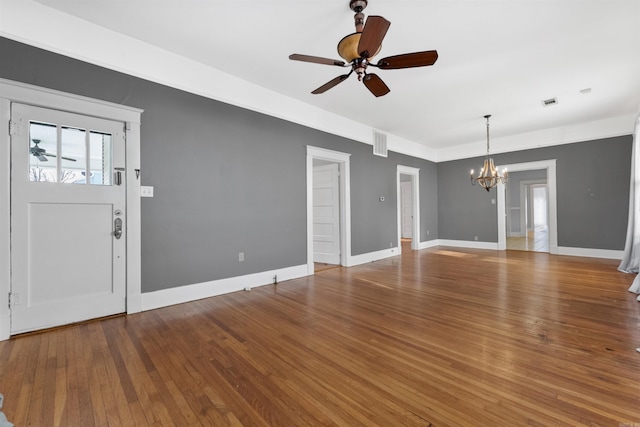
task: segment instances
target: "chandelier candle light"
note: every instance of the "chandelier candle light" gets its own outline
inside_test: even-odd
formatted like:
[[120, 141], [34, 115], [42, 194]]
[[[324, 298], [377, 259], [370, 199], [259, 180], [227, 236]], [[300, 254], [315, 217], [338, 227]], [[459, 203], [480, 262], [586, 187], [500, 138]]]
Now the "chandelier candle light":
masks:
[[508, 173], [506, 167], [502, 172], [502, 176], [497, 170], [494, 164], [494, 160], [489, 155], [489, 119], [492, 115], [485, 115], [487, 132], [487, 157], [485, 158], [483, 166], [478, 176], [474, 178], [474, 170], [470, 170], [470, 177], [472, 185], [477, 183], [488, 191], [500, 183], [508, 183]]

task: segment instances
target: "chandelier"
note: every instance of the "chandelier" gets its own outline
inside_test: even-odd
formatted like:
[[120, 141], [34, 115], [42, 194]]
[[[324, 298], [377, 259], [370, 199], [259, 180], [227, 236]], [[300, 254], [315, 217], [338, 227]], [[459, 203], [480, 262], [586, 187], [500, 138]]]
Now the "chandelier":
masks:
[[487, 134], [487, 157], [485, 158], [483, 166], [478, 176], [474, 177], [474, 170], [470, 170], [470, 179], [473, 186], [477, 183], [488, 191], [500, 183], [504, 183], [508, 182], [508, 173], [505, 168], [502, 172], [502, 176], [496, 169], [493, 158], [489, 157], [489, 119], [492, 115], [485, 115]]

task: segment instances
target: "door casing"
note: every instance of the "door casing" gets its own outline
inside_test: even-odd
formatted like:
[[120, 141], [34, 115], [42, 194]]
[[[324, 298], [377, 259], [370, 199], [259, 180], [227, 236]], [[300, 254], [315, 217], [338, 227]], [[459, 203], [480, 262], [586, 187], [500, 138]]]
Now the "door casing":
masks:
[[339, 183], [340, 189], [340, 265], [349, 267], [351, 264], [351, 227], [350, 220], [351, 216], [350, 209], [350, 154], [307, 145], [306, 169], [307, 191], [307, 275], [314, 275], [313, 242], [313, 160], [315, 159], [338, 163], [340, 175]]
[[412, 236], [411, 249], [416, 250], [420, 249], [420, 201], [419, 178], [419, 173], [420, 169], [401, 165], [397, 165], [397, 225], [398, 247], [400, 252], [402, 249], [401, 241], [402, 231], [402, 222], [401, 218], [402, 214], [401, 187], [401, 175], [406, 175], [410, 176], [412, 185], [412, 201], [413, 219]]
[[[549, 254], [558, 254], [557, 225], [556, 166], [556, 159], [547, 160], [507, 165], [500, 165], [496, 168], [500, 170], [507, 168], [508, 172], [547, 169], [547, 182], [548, 190], [547, 194], [548, 200], [548, 209]], [[496, 211], [498, 228], [498, 250], [506, 250], [506, 216], [505, 183], [499, 183], [497, 189], [497, 207]]]
[[127, 230], [126, 261], [127, 313], [141, 312], [140, 199], [140, 121], [143, 110], [17, 82], [0, 78], [0, 160], [0, 216], [0, 340], [7, 340], [10, 336], [11, 313], [9, 307], [9, 293], [11, 288], [10, 197], [10, 177], [11, 163], [10, 135], [11, 103], [14, 102], [98, 117], [125, 123], [126, 137], [126, 162], [125, 173], [129, 179], [125, 180], [126, 184], [126, 217]]

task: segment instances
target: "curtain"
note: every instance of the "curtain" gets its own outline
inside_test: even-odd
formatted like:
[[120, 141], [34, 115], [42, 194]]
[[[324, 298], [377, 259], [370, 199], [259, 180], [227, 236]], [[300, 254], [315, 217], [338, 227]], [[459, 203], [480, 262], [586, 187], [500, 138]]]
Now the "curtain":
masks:
[[[640, 144], [640, 116], [636, 119], [633, 136], [632, 157], [630, 184], [630, 192], [629, 211], [628, 226], [625, 247], [621, 263], [618, 268], [621, 272], [636, 273], [640, 272], [640, 169], [640, 147], [637, 146]], [[640, 275], [636, 275], [628, 291], [640, 294]], [[640, 295], [637, 300], [640, 301]]]

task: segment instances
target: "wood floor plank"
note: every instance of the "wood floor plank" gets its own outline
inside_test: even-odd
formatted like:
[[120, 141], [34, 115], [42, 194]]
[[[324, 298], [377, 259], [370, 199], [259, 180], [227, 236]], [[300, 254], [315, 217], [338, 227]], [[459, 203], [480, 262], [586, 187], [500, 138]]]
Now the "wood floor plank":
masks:
[[5, 396], [4, 414], [17, 425], [88, 426], [283, 426], [302, 425], [369, 426], [532, 426], [571, 425], [615, 426], [640, 424], [640, 354], [634, 350], [640, 345], [640, 306], [626, 290], [633, 277], [616, 271], [617, 261], [517, 251], [492, 251], [437, 247], [416, 252], [403, 247], [403, 255], [355, 267], [326, 269], [313, 276], [119, 318], [113, 318], [15, 338], [0, 343], [0, 390]]

